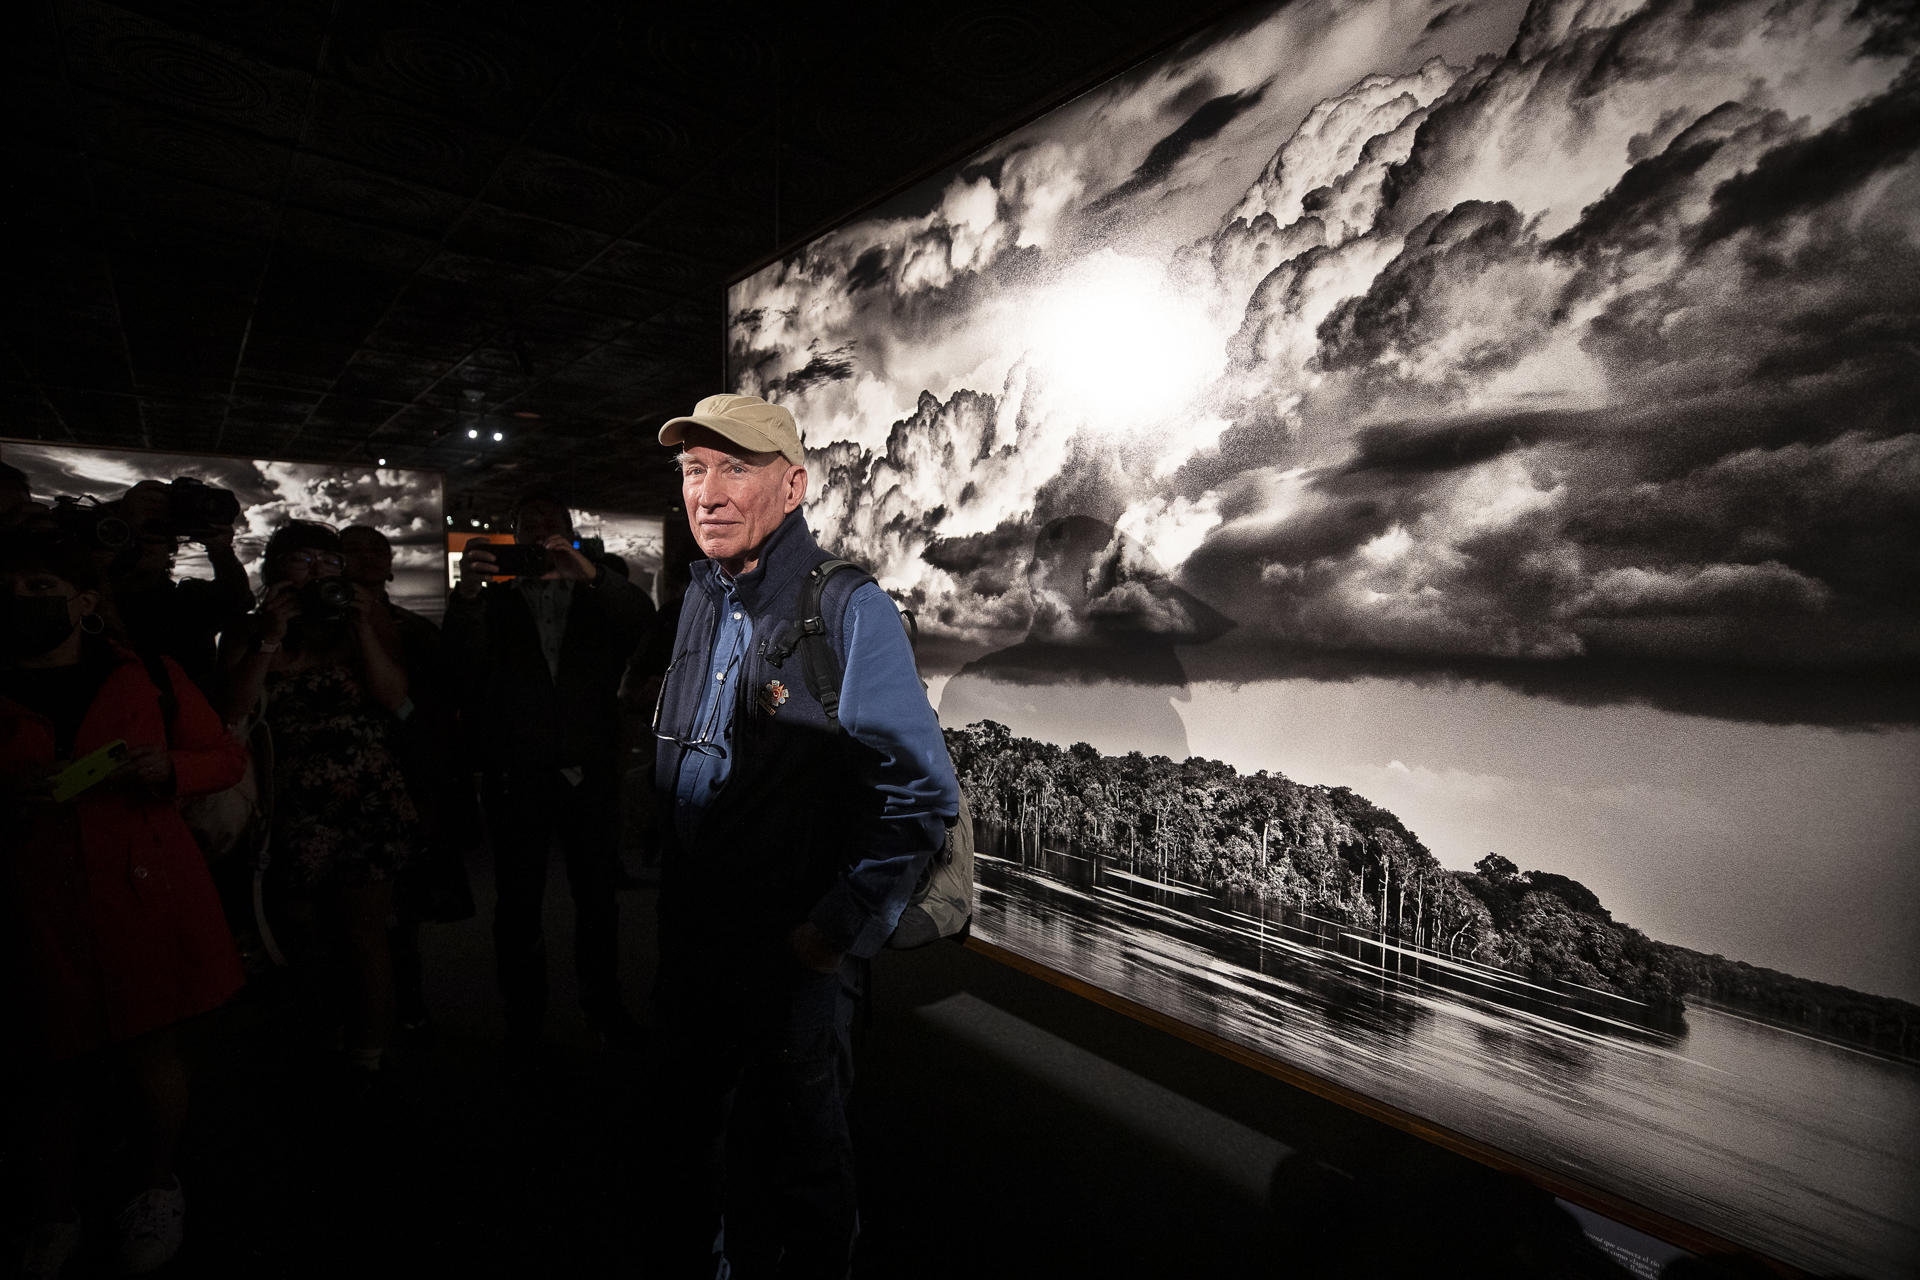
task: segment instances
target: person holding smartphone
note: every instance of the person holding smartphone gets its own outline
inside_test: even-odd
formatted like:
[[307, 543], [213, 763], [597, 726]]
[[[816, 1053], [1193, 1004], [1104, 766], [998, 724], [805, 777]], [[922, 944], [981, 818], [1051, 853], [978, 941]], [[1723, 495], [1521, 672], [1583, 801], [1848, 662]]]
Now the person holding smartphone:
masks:
[[[455, 685], [461, 690], [463, 722], [478, 746], [487, 771], [483, 796], [496, 877], [495, 950], [507, 1021], [507, 1052], [517, 1069], [534, 1065], [548, 999], [542, 905], [551, 847], [561, 844], [575, 912], [574, 949], [581, 1004], [594, 1033], [611, 1048], [637, 1048], [640, 1034], [617, 989], [617, 913], [620, 728], [617, 694], [629, 657], [646, 634], [655, 609], [649, 595], [577, 548], [570, 509], [548, 494], [523, 496], [515, 513], [514, 544], [498, 546], [477, 538], [464, 548], [460, 583], [450, 598], [441, 634]], [[518, 571], [509, 581], [488, 583], [505, 569]]]
[[272, 733], [274, 806], [268, 885], [283, 911], [295, 969], [307, 982], [322, 1037], [339, 1027], [345, 1068], [343, 1088], [351, 1101], [371, 1090], [390, 1042], [395, 1016], [395, 982], [388, 937], [396, 880], [422, 841], [418, 814], [402, 768], [401, 722], [411, 711], [408, 682], [391, 617], [368, 590], [345, 578], [340, 536], [326, 525], [293, 520], [270, 536], [263, 558], [264, 599], [248, 625], [229, 633], [226, 708], [230, 723], [247, 718], [264, 697], [263, 719]]
[[[178, 809], [177, 798], [221, 791], [241, 778], [245, 755], [193, 684], [170, 659], [171, 706], [139, 658], [105, 639], [99, 617], [102, 595], [98, 568], [86, 544], [54, 529], [30, 527], [0, 532], [0, 828], [6, 835], [0, 858], [0, 1076], [20, 1082], [9, 1098], [26, 1127], [20, 1144], [34, 1165], [35, 1221], [19, 1265], [22, 1276], [57, 1276], [82, 1239], [75, 1201], [81, 1116], [102, 1108], [101, 1083], [125, 1079], [133, 1086], [133, 1190], [115, 1225], [122, 1269], [139, 1274], [165, 1265], [182, 1240], [185, 1198], [173, 1165], [187, 1117], [187, 1075], [174, 1027], [225, 1002], [243, 983], [243, 973], [202, 855]], [[118, 742], [119, 765], [71, 797], [55, 780]]]

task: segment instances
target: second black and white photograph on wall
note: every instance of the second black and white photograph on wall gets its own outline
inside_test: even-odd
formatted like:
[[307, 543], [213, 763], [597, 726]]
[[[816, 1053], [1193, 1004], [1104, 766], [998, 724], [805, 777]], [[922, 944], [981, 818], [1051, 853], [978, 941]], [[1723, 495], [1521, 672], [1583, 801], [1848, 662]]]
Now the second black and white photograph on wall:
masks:
[[867, 566], [917, 613], [923, 666], [982, 832], [977, 934], [1032, 960], [1576, 1181], [1802, 1268], [1892, 1279], [1920, 1271], [1920, 820], [1911, 785], [1920, 774], [1920, 371], [1905, 339], [1920, 312], [1915, 30], [1905, 6], [1867, 2], [1306, 1], [1248, 8], [740, 280], [729, 294], [729, 383], [792, 408], [805, 434], [814, 479], [806, 514], [824, 545]]
[[[392, 548], [392, 582], [388, 594], [395, 604], [437, 621], [445, 609], [445, 520], [442, 476], [439, 472], [368, 465], [350, 466], [0, 440], [0, 460], [26, 473], [33, 499], [45, 506], [64, 498], [110, 506], [142, 483], [176, 487], [176, 480], [230, 496], [233, 511], [233, 549], [256, 589], [260, 583], [258, 560], [274, 530], [291, 520], [314, 520], [340, 529], [362, 524], [380, 530]], [[181, 528], [172, 567], [175, 578], [211, 578], [215, 575], [205, 549]]]

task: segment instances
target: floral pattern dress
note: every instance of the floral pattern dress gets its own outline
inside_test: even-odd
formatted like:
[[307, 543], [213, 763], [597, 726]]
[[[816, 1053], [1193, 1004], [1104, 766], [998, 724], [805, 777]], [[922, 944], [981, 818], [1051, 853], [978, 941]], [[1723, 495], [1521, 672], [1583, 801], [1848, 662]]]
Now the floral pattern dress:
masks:
[[292, 888], [310, 891], [392, 880], [413, 854], [421, 841], [419, 818], [401, 770], [399, 721], [368, 698], [350, 667], [331, 663], [268, 674], [265, 718], [274, 736], [274, 832], [271, 860]]

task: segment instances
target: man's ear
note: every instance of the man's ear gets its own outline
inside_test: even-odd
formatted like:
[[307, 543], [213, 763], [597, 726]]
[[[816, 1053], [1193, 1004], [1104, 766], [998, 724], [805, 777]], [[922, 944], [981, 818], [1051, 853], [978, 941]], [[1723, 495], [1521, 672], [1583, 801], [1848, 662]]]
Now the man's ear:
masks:
[[783, 513], [789, 513], [796, 509], [803, 502], [807, 488], [808, 474], [804, 466], [794, 465], [789, 468], [786, 485], [786, 493]]

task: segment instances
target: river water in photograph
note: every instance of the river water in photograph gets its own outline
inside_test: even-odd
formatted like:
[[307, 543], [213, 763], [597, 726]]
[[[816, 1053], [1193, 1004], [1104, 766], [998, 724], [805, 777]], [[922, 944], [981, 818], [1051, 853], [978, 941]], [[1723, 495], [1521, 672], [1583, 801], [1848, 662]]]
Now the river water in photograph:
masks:
[[1360, 1093], [1810, 1270], [1900, 1280], [1920, 1274], [1920, 1069], [1724, 1012], [1690, 1005], [1682, 1028], [1651, 1026], [1635, 1002], [1566, 985], [1543, 987], [1511, 973], [1378, 937], [1276, 905], [1156, 880], [1152, 872], [1053, 852], [1024, 856], [982, 828], [975, 933], [986, 940]]

